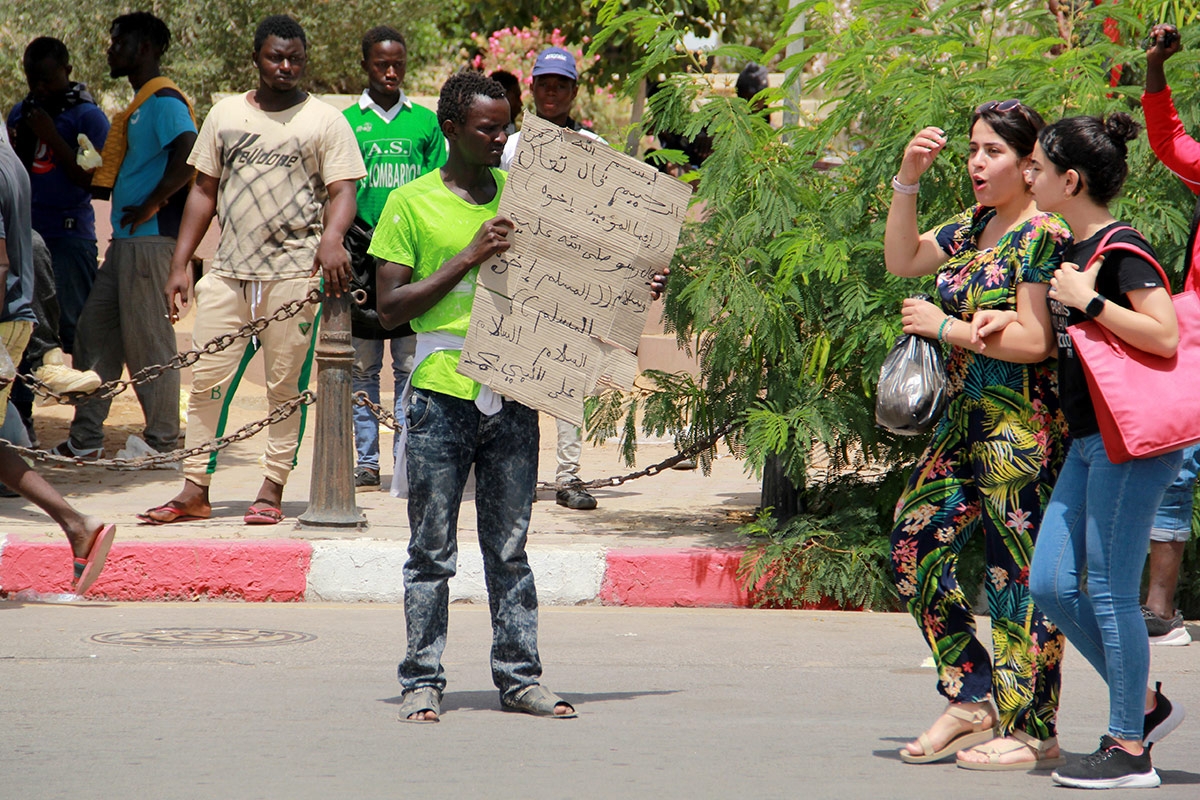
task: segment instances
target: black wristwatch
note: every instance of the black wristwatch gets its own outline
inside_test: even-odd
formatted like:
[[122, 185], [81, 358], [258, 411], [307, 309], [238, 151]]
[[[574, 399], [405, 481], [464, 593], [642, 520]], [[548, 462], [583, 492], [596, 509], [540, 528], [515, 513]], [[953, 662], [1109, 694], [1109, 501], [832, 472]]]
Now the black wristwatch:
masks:
[[1106, 299], [1102, 294], [1097, 294], [1088, 304], [1084, 309], [1084, 313], [1088, 319], [1093, 319], [1097, 316], [1102, 313], [1106, 303]]

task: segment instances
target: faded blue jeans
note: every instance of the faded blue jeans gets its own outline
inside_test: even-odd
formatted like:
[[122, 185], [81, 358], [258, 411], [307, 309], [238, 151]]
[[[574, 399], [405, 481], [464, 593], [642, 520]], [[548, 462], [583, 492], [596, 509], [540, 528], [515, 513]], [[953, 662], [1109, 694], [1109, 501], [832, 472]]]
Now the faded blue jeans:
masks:
[[504, 702], [526, 687], [537, 683], [542, 670], [537, 648], [538, 606], [534, 580], [525, 549], [537, 474], [539, 435], [537, 412], [515, 401], [504, 400], [502, 410], [490, 417], [482, 414], [473, 402], [424, 389], [414, 389], [407, 413], [407, 466], [411, 536], [404, 575], [407, 652], [397, 671], [405, 693], [427, 685], [443, 691], [447, 680], [441, 663], [447, 633], [449, 596], [448, 581], [456, 573], [458, 512], [470, 468], [475, 465], [478, 528], [493, 629], [491, 656], [492, 676]]
[[[394, 414], [399, 414], [401, 394], [410, 374], [415, 348], [415, 335], [386, 340], [353, 338], [354, 358], [352, 369], [352, 392], [364, 391], [370, 400], [376, 404], [380, 402], [380, 378], [385, 344], [389, 346], [392, 360]], [[352, 409], [356, 454], [356, 467], [380, 470], [379, 431], [379, 422], [374, 413], [365, 406], [354, 404]]]
[[1156, 513], [1151, 531], [1151, 540], [1158, 542], [1186, 542], [1191, 538], [1194, 497], [1194, 492], [1200, 467], [1200, 445], [1193, 445], [1181, 451], [1182, 465], [1177, 477], [1166, 490]]
[[[1150, 527], [1165, 489], [1177, 476], [1183, 456], [1178, 452], [1114, 465], [1108, 458], [1099, 433], [1073, 440], [1042, 520], [1031, 568], [1030, 589], [1035, 603], [1094, 667], [1109, 687], [1109, 735], [1119, 739], [1142, 740], [1150, 657], [1148, 637], [1139, 602], [1140, 582], [1148, 550]], [[1080, 586], [1086, 570], [1087, 592]]]

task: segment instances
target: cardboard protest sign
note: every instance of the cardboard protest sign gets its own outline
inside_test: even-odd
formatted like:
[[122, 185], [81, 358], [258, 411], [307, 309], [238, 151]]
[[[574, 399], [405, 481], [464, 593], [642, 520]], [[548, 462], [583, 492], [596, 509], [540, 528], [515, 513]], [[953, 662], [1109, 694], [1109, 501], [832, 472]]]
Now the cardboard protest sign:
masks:
[[498, 211], [515, 222], [511, 248], [480, 266], [470, 326], [459, 362], [458, 372], [528, 406], [581, 425], [584, 397], [606, 386], [629, 389], [637, 373], [636, 353], [650, 301], [650, 277], [670, 264], [691, 195], [688, 185], [592, 139], [527, 114]]

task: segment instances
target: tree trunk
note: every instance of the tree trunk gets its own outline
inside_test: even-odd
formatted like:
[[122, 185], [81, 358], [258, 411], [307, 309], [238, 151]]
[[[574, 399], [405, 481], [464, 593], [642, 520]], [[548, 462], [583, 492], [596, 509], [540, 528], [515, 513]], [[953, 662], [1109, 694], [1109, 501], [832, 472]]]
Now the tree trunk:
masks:
[[772, 516], [781, 524], [786, 522], [803, 510], [802, 494], [803, 486], [796, 486], [787, 475], [781, 457], [771, 454], [764, 463], [760, 504], [761, 509], [772, 508]]

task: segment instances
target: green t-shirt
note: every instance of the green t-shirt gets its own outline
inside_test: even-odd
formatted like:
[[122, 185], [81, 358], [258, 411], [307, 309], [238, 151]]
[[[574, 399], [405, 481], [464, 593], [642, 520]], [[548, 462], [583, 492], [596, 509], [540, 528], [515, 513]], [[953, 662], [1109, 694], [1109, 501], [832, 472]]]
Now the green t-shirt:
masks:
[[447, 157], [446, 144], [434, 113], [428, 109], [403, 98], [390, 121], [377, 108], [365, 92], [358, 102], [345, 109], [343, 113], [353, 130], [368, 172], [357, 184], [357, 214], [370, 225], [376, 225], [388, 196], [391, 191], [444, 164]]
[[[497, 185], [496, 196], [487, 205], [474, 205], [454, 194], [443, 183], [440, 170], [435, 170], [393, 191], [389, 196], [377, 225], [369, 250], [372, 256], [413, 268], [412, 283], [427, 278], [469, 244], [483, 223], [496, 216], [506, 176], [502, 170], [491, 169]], [[430, 309], [410, 322], [416, 333], [437, 331], [465, 337], [469, 325], [478, 271], [476, 267], [471, 269], [459, 284]], [[480, 384], [455, 372], [461, 350], [436, 352], [422, 362], [412, 376], [412, 385], [472, 401], [478, 396]]]

